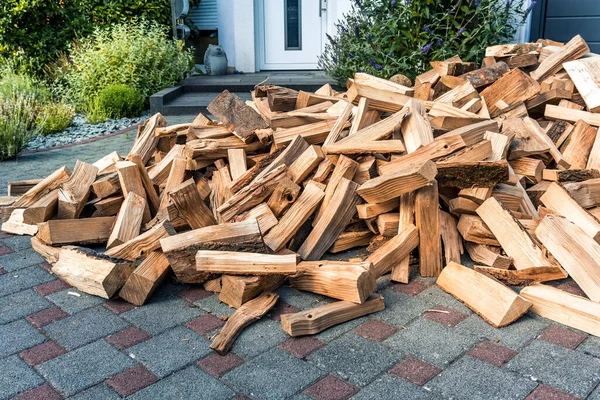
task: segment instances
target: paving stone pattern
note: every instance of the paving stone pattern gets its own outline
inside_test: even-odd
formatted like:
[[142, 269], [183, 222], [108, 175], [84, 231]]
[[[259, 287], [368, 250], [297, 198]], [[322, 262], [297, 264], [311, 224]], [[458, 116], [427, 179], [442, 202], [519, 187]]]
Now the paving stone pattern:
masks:
[[[77, 291], [51, 274], [46, 263], [32, 251], [28, 238], [0, 236], [0, 398], [77, 399], [222, 399], [245, 398], [268, 399], [383, 399], [387, 398], [456, 399], [600, 399], [600, 340], [529, 313], [510, 327], [494, 329], [462, 304], [436, 287], [433, 280], [416, 278], [408, 285], [393, 284], [383, 277], [378, 283], [387, 306], [384, 311], [346, 323], [311, 337], [291, 338], [280, 329], [280, 315], [327, 303], [330, 299], [286, 287], [280, 288], [281, 302], [267, 316], [244, 331], [227, 356], [220, 356], [209, 349], [209, 342], [223, 324], [222, 317], [231, 315], [234, 311], [218, 301], [217, 295], [204, 291], [201, 287], [181, 284], [170, 278], [146, 306], [134, 307], [118, 299], [106, 300], [83, 294], [79, 297], [69, 294]], [[125, 154], [130, 144], [124, 136], [24, 157], [18, 161], [0, 164], [0, 192], [6, 188], [6, 181], [43, 176], [65, 163], [71, 166], [76, 158], [94, 161], [111, 148]], [[560, 287], [573, 287], [571, 280]]]

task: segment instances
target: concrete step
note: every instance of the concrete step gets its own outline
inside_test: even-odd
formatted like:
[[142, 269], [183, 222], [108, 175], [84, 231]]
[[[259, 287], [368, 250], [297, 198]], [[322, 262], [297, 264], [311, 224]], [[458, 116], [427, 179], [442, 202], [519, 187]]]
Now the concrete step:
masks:
[[[184, 93], [176, 97], [172, 100], [163, 105], [161, 114], [173, 116], [174, 115], [190, 115], [197, 114], [201, 112], [208, 113], [207, 108], [206, 108], [214, 98], [220, 94], [220, 92], [190, 92], [188, 93]], [[236, 93], [242, 100], [251, 100], [251, 96], [249, 92], [242, 92], [240, 93]]]

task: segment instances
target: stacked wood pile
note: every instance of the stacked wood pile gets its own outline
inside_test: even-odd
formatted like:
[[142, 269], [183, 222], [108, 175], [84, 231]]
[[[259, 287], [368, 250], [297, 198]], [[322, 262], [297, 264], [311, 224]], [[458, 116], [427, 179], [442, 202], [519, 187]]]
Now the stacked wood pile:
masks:
[[[292, 287], [340, 300], [320, 307], [282, 316], [282, 328], [292, 336], [314, 334], [339, 323], [384, 309], [384, 301], [377, 291], [376, 280], [387, 273], [394, 282], [409, 283], [412, 267], [423, 277], [437, 277], [437, 284], [474, 310], [491, 325], [502, 328], [529, 311], [599, 336], [600, 330], [600, 57], [592, 55], [579, 35], [566, 44], [547, 41], [489, 47], [482, 67], [455, 58], [431, 63], [433, 69], [417, 77], [413, 88], [358, 72], [348, 83], [346, 92], [338, 93], [327, 85], [313, 93], [266, 85], [255, 88], [252, 101], [245, 102], [226, 90], [207, 107], [218, 123], [201, 114], [190, 124], [168, 126], [160, 114], [154, 115], [139, 129], [131, 152], [125, 157], [111, 153], [92, 164], [78, 161], [72, 172], [65, 166], [44, 179], [10, 183], [11, 197], [3, 199], [3, 232], [33, 235], [32, 246], [53, 264], [52, 272], [82, 291], [108, 298], [116, 295], [141, 306], [171, 271], [180, 282], [203, 285], [236, 310], [210, 347], [225, 354], [243, 328], [268, 312], [277, 303], [276, 289], [287, 281]], [[574, 296], [541, 282], [564, 279], [570, 275], [590, 299]], [[340, 261], [326, 254], [369, 245], [370, 256]], [[465, 250], [476, 265], [473, 270], [460, 264]], [[104, 253], [77, 246], [106, 245]], [[506, 285], [526, 286], [519, 293]]]

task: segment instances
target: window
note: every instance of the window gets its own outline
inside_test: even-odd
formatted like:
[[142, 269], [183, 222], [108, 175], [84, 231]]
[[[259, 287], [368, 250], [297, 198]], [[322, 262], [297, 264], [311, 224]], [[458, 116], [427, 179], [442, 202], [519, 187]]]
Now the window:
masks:
[[285, 0], [284, 4], [285, 38], [285, 50], [302, 50], [301, 35], [301, 0]]

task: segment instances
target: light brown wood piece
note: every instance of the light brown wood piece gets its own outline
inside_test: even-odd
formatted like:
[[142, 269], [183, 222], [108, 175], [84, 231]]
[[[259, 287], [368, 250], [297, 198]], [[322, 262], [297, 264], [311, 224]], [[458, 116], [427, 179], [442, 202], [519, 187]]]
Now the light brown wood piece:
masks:
[[591, 238], [597, 242], [600, 242], [600, 222], [577, 203], [575, 199], [571, 197], [568, 191], [558, 183], [554, 182], [549, 186], [544, 194], [540, 197], [540, 201], [548, 208], [563, 216], [568, 220], [576, 225], [587, 234]]
[[120, 192], [121, 188], [119, 180], [119, 176], [117, 172], [115, 172], [103, 176], [97, 179], [92, 185], [91, 190], [95, 194], [97, 198], [102, 199], [112, 196]]
[[72, 220], [51, 220], [38, 225], [38, 229], [37, 237], [47, 245], [56, 246], [75, 244], [88, 244], [105, 243], [108, 239], [113, 225], [115, 221], [115, 217], [110, 216], [106, 217], [87, 218]]
[[532, 304], [507, 287], [497, 281], [452, 261], [442, 271], [436, 282], [438, 286], [455, 297], [479, 315], [492, 326], [499, 328], [510, 324], [518, 319], [529, 310]]
[[[277, 149], [292, 142], [296, 136], [300, 136], [309, 144], [321, 145], [325, 141], [329, 133], [336, 123], [336, 120], [327, 120], [285, 129], [284, 128], [276, 130], [273, 135], [274, 142]], [[347, 122], [342, 128], [346, 128], [351, 125]]]
[[598, 128], [595, 137], [589, 157], [585, 169], [593, 169], [600, 170], [600, 128]]
[[475, 98], [479, 98], [479, 95], [475, 88], [467, 81], [451, 90], [434, 99], [435, 102], [451, 104], [453, 107], [460, 108], [462, 107], [470, 101]]
[[474, 202], [478, 204], [481, 204], [491, 196], [493, 188], [483, 187], [474, 187], [470, 188], [466, 188], [459, 191], [459, 196]]
[[574, 295], [548, 285], [538, 284], [534, 284], [521, 290], [520, 295], [532, 303], [531, 312], [568, 326], [588, 333], [600, 337], [600, 304], [582, 297]]
[[57, 214], [58, 198], [58, 189], [48, 193], [33, 204], [24, 210], [23, 215], [24, 223], [33, 225], [47, 221]]
[[[507, 270], [511, 266], [512, 262], [511, 258], [500, 254], [500, 248], [484, 245], [466, 241], [465, 243], [465, 247], [470, 256], [473, 261], [498, 269]], [[535, 267], [539, 269], [543, 267]]]
[[69, 179], [70, 171], [66, 166], [64, 166], [55, 171], [47, 177], [43, 179], [19, 198], [13, 204], [14, 207], [27, 207], [32, 205], [53, 190], [58, 189], [60, 185]]
[[541, 160], [528, 157], [523, 157], [510, 161], [509, 163], [513, 170], [516, 174], [524, 176], [527, 182], [533, 184], [539, 183], [542, 179], [542, 174], [545, 167], [544, 163]]
[[236, 193], [228, 200], [217, 209], [218, 213], [225, 222], [232, 221], [234, 217], [252, 208], [260, 203], [272, 193], [280, 182], [287, 178], [287, 166], [283, 164], [261, 177], [256, 179], [247, 186]]
[[389, 111], [390, 107], [396, 111], [402, 107], [410, 98], [414, 94], [414, 90], [393, 82], [364, 73], [356, 73], [354, 77], [353, 87], [356, 91], [358, 97], [366, 97], [370, 99], [373, 104], [372, 107], [375, 108], [382, 107], [385, 111]]
[[329, 176], [332, 171], [335, 167], [335, 164], [327, 157], [325, 157], [318, 166], [316, 171], [312, 178], [313, 181], [321, 183], [325, 181]]
[[376, 222], [379, 234], [387, 237], [391, 237], [396, 236], [398, 232], [399, 222], [399, 218], [398, 213], [389, 213], [385, 214], [381, 214], [376, 217]]
[[263, 235], [264, 235], [273, 227], [278, 224], [277, 218], [267, 204], [263, 202], [250, 210], [246, 211], [245, 213], [241, 214], [234, 218], [233, 222], [239, 222], [244, 221], [250, 219], [256, 219]]
[[457, 228], [465, 240], [478, 244], [493, 246], [500, 246], [500, 244], [490, 229], [483, 221], [481, 218], [475, 215], [462, 214], [457, 225]]
[[419, 238], [420, 272], [421, 276], [438, 276], [442, 268], [442, 257], [439, 220], [439, 209], [438, 186], [436, 180], [429, 186], [423, 187], [416, 192], [415, 199], [415, 215], [416, 225], [419, 230]]
[[96, 178], [98, 169], [92, 165], [78, 160], [76, 163], [75, 168], [69, 179], [60, 185], [58, 195], [58, 213], [57, 218], [62, 219], [71, 219], [78, 218], [82, 211], [83, 207], [89, 196], [92, 184]]
[[135, 269], [119, 292], [119, 296], [128, 302], [141, 307], [151, 296], [156, 289], [164, 280], [170, 271], [169, 263], [165, 256], [160, 251], [154, 251], [149, 254], [139, 266]]
[[169, 199], [177, 209], [181, 217], [185, 219], [192, 229], [197, 229], [216, 224], [211, 211], [205, 203], [200, 194], [193, 179], [190, 179], [173, 188], [169, 193]]
[[[289, 167], [300, 157], [305, 150], [309, 148], [309, 143], [300, 136], [297, 136], [292, 138], [291, 142], [286, 146], [284, 150], [279, 153], [276, 158], [257, 174], [253, 181], [256, 182], [282, 165]], [[239, 190], [232, 189], [235, 194]]]
[[351, 117], [354, 107], [352, 103], [348, 102], [343, 109], [336, 122], [327, 136], [323, 143], [325, 145], [329, 145], [334, 143], [339, 140], [345, 127], [347, 127]]
[[357, 193], [367, 202], [376, 204], [388, 201], [401, 195], [431, 184], [437, 173], [437, 169], [435, 165], [431, 160], [420, 164], [412, 164], [395, 172], [388, 173], [370, 180], [361, 185]]
[[320, 259], [323, 255], [333, 244], [337, 238], [344, 230], [356, 212], [356, 205], [359, 203], [360, 199], [356, 192], [358, 184], [347, 179], [342, 178], [338, 185], [330, 202], [316, 225], [298, 250], [298, 253], [303, 260], [311, 261]]
[[[581, 182], [574, 182], [566, 183], [563, 185], [573, 199], [583, 208], [588, 208], [600, 206], [600, 179], [591, 179]], [[548, 186], [552, 185], [548, 182]]]
[[138, 154], [141, 158], [145, 166], [152, 156], [156, 148], [159, 139], [155, 134], [155, 129], [161, 127], [167, 127], [167, 120], [159, 113], [158, 113], [145, 120], [141, 133], [137, 136], [131, 149], [129, 155]]
[[139, 235], [142, 223], [143, 216], [146, 205], [146, 200], [134, 193], [130, 193], [129, 195], [122, 204], [110, 235], [108, 238], [106, 248], [108, 249], [122, 244], [134, 238]]
[[347, 231], [340, 234], [334, 243], [328, 251], [331, 253], [338, 253], [352, 248], [366, 246], [370, 243], [373, 234], [370, 230], [367, 229], [359, 231]]
[[[399, 201], [399, 213], [398, 236], [406, 230], [413, 226], [414, 222], [414, 206], [415, 192], [410, 192], [401, 195]], [[404, 283], [408, 283], [410, 272], [410, 251], [409, 254], [403, 258], [396, 264], [392, 266], [390, 279], [393, 281]]]
[[415, 249], [419, 243], [419, 233], [416, 227], [412, 225], [407, 225], [404, 230], [389, 240], [370, 255], [365, 261], [372, 263], [371, 273], [378, 278], [389, 272], [401, 261], [409, 257], [411, 251]]
[[7, 193], [8, 197], [18, 197], [26, 193], [36, 185], [42, 181], [42, 179], [29, 179], [31, 180], [12, 181], [8, 182]]
[[[15, 235], [35, 235], [38, 230], [38, 226], [24, 223], [24, 218], [23, 214], [26, 209], [20, 208], [9, 208], [12, 210], [8, 218], [2, 223], [2, 227], [1, 231], [7, 233]], [[3, 215], [4, 213], [7, 211], [3, 211]]]
[[134, 269], [134, 264], [128, 261], [111, 258], [104, 255], [100, 255], [89, 249], [78, 247], [66, 246], [61, 249], [58, 262], [52, 268], [52, 273], [59, 277], [66, 282], [83, 292], [105, 298], [111, 298], [123, 285], [127, 280]]
[[300, 228], [310, 217], [313, 214], [325, 195], [324, 191], [317, 186], [313, 181], [309, 181], [302, 193], [290, 208], [283, 216], [277, 225], [270, 230], [263, 238], [265, 245], [275, 252], [281, 250], [292, 238]]
[[583, 98], [586, 104], [587, 108], [590, 112], [600, 112], [600, 97], [598, 93], [600, 92], [600, 59], [597, 57], [592, 57], [564, 63], [563, 62], [563, 67], [567, 72]]
[[566, 219], [555, 215], [546, 215], [539, 225], [535, 232], [537, 237], [581, 288], [592, 301], [600, 301], [600, 245], [590, 237], [580, 228]]
[[308, 176], [321, 162], [325, 157], [320, 147], [315, 145], [311, 145], [289, 166], [288, 173], [288, 177], [297, 184], [299, 184], [305, 180]]
[[116, 163], [120, 185], [123, 194], [126, 200], [130, 193], [134, 193], [143, 198], [146, 202], [146, 206], [144, 210], [143, 223], [150, 221], [151, 217], [150, 211], [147, 202], [146, 192], [144, 187], [142, 181], [138, 166], [134, 162], [128, 161], [121, 161]]
[[524, 54], [539, 54], [540, 50], [542, 49], [542, 45], [539, 43], [521, 43], [517, 44], [506, 44], [490, 46], [486, 48], [485, 57], [507, 57]]
[[341, 301], [328, 304], [312, 309], [292, 314], [283, 314], [281, 317], [282, 329], [293, 337], [316, 334], [328, 328], [368, 314], [383, 310], [385, 307], [383, 297], [378, 295], [374, 295], [361, 305], [346, 301]]
[[263, 316], [275, 305], [279, 297], [276, 293], [267, 292], [254, 299], [249, 301], [240, 307], [227, 321], [221, 330], [216, 336], [210, 346], [211, 349], [222, 355], [227, 353], [243, 329]]
[[560, 182], [582, 182], [591, 179], [595, 179], [600, 178], [600, 171], [596, 169], [574, 169], [570, 170], [550, 169], [544, 169], [542, 174], [543, 180], [549, 181]]
[[315, 226], [330, 203], [335, 191], [342, 179], [346, 179], [351, 180], [354, 176], [360, 164], [347, 156], [341, 155], [338, 160], [325, 190], [325, 196], [322, 201], [319, 209], [313, 221], [313, 226]]
[[296, 273], [297, 258], [295, 254], [280, 255], [272, 254], [263, 254], [243, 252], [207, 250], [199, 250], [196, 254], [195, 258], [197, 271], [209, 273], [236, 275], [290, 275]]
[[477, 265], [473, 267], [475, 271], [489, 276], [511, 286], [525, 286], [537, 282], [542, 282], [565, 279], [569, 276], [563, 269], [557, 266], [547, 267], [537, 267], [520, 270], [511, 270]]
[[[215, 293], [220, 293], [222, 288], [222, 277], [218, 277], [204, 282], [203, 286], [206, 291], [209, 291]], [[241, 277], [237, 277], [235, 278], [239, 278]]]
[[110, 249], [105, 252], [106, 255], [112, 257], [135, 261], [151, 252], [159, 249], [160, 245], [159, 240], [168, 236], [175, 235], [175, 231], [169, 221], [164, 221], [149, 230], [126, 242]]
[[311, 292], [342, 300], [348, 301], [359, 304], [363, 303], [373, 294], [376, 289], [376, 284], [375, 279], [369, 271], [371, 266], [369, 262], [314, 261], [313, 261], [304, 261], [297, 265], [297, 273], [290, 277], [290, 285], [298, 290]]
[[160, 240], [160, 245], [172, 268], [178, 280], [184, 283], [201, 283], [207, 280], [209, 275], [196, 271], [195, 256], [198, 250], [214, 250], [253, 252], [261, 253], [266, 251], [261, 236], [261, 232], [256, 219], [250, 219], [242, 222], [209, 226], [171, 236]]
[[160, 203], [159, 209], [165, 208], [169, 203], [169, 194], [171, 190], [179, 185], [184, 182], [186, 171], [186, 167], [187, 163], [185, 157], [176, 156], [173, 160], [171, 168], [166, 183], [160, 198], [161, 202]]
[[493, 156], [492, 143], [488, 140], [483, 140], [478, 143], [460, 150], [454, 153], [444, 157], [438, 159], [436, 163], [459, 162], [470, 162], [483, 161], [488, 159]]
[[[160, 205], [160, 200], [155, 188], [154, 187], [154, 182], [150, 178], [141, 158], [138, 154], [133, 154], [128, 157], [128, 161], [129, 160], [137, 165], [140, 175], [146, 194], [146, 198], [149, 204], [151, 211], [155, 214], [159, 211]], [[114, 170], [117, 171], [116, 162]]]
[[228, 149], [228, 157], [229, 167], [231, 175], [231, 179], [234, 180], [241, 176], [247, 170], [247, 166], [246, 153], [244, 149]]
[[525, 101], [537, 95], [540, 91], [540, 86], [536, 81], [519, 69], [516, 68], [504, 75], [494, 83], [481, 92], [481, 97], [485, 98], [491, 116], [495, 117], [501, 110], [497, 107], [497, 103], [501, 100], [508, 104], [512, 104], [521, 101]]
[[277, 218], [282, 215], [297, 199], [302, 188], [299, 186], [290, 179], [286, 177], [279, 182], [268, 199], [267, 204]]
[[550, 146], [546, 141], [542, 140], [537, 132], [532, 132], [532, 125], [527, 125], [523, 119], [520, 118], [516, 119], [508, 119], [503, 122], [503, 133], [511, 132], [513, 135], [513, 139], [510, 143], [510, 153], [507, 159], [511, 160], [534, 155], [544, 154], [550, 151]]
[[443, 210], [439, 210], [439, 226], [444, 252], [446, 264], [448, 264], [453, 261], [460, 263], [461, 256], [464, 252], [462, 238], [457, 229], [457, 221], [453, 216]]
[[61, 248], [57, 247], [50, 246], [41, 241], [37, 236], [31, 237], [31, 245], [34, 250], [43, 257], [45, 258], [48, 263], [53, 264], [58, 261]]
[[584, 39], [579, 34], [570, 40], [566, 45], [560, 48], [555, 52], [541, 62], [537, 69], [530, 73], [531, 77], [537, 81], [541, 81], [554, 74], [563, 68], [563, 63], [580, 58], [591, 51]]
[[[220, 279], [219, 293], [219, 301], [228, 304], [230, 307], [239, 308], [245, 303], [265, 292], [273, 291], [283, 284], [286, 277], [282, 275], [245, 276], [223, 275]], [[205, 290], [207, 284], [211, 281], [205, 282]]]
[[509, 71], [509, 68], [507, 64], [501, 61], [497, 63], [489, 66], [488, 66], [460, 75], [460, 77], [468, 81], [477, 89], [491, 84], [498, 80], [500, 77]]
[[186, 145], [175, 144], [171, 149], [161, 160], [148, 169], [148, 173], [149, 177], [156, 186], [164, 186], [169, 174], [174, 156], [185, 156], [186, 149]]
[[268, 128], [268, 125], [255, 110], [248, 106], [236, 95], [225, 90], [210, 103], [207, 107], [208, 111], [217, 118], [231, 131], [245, 143], [251, 142], [255, 137], [255, 130]]
[[457, 216], [459, 216], [463, 214], [467, 214], [474, 215], [476, 210], [480, 204], [474, 201], [467, 199], [463, 197], [456, 197], [448, 201], [448, 208], [451, 213]]
[[568, 142], [562, 151], [564, 159], [571, 165], [569, 169], [585, 169], [587, 164], [590, 153], [599, 129], [591, 126], [582, 120], [576, 122], [572, 131]]
[[578, 120], [582, 120], [591, 125], [596, 127], [600, 127], [600, 114], [584, 111], [572, 109], [564, 107], [556, 106], [548, 104], [546, 107], [544, 114], [545, 118], [549, 120], [562, 120], [567, 121], [573, 123], [577, 122]]
[[[542, 266], [552, 266], [551, 262], [546, 258], [542, 250], [511, 212], [506, 208], [496, 199], [492, 197], [484, 202], [477, 210], [477, 213], [489, 228], [503, 248], [507, 255], [513, 259], [513, 264], [517, 270]], [[466, 239], [472, 241], [472, 239]]]
[[421, 147], [433, 142], [433, 134], [430, 123], [425, 116], [425, 108], [422, 102], [412, 99], [407, 103], [410, 113], [403, 121], [401, 125], [401, 130], [403, 135], [406, 151], [410, 153]]
[[98, 176], [103, 175], [114, 172], [116, 172], [116, 162], [121, 161], [121, 158], [115, 150], [114, 152], [110, 153], [96, 161], [92, 165], [98, 168]]
[[400, 202], [398, 198], [394, 198], [382, 203], [374, 204], [366, 203], [357, 205], [358, 217], [362, 219], [368, 219], [373, 218], [381, 214], [386, 213], [398, 208]]

